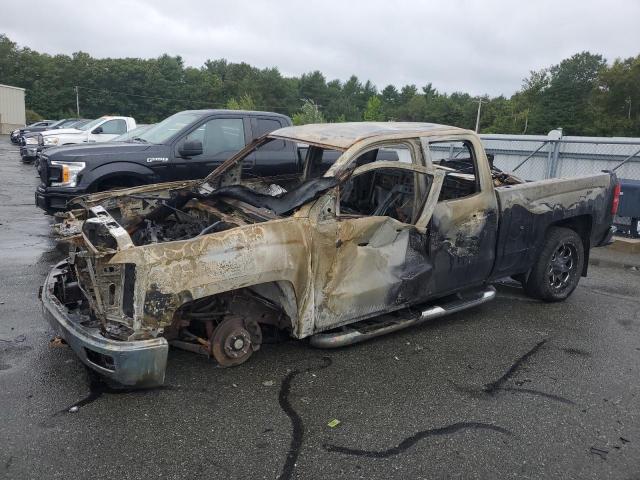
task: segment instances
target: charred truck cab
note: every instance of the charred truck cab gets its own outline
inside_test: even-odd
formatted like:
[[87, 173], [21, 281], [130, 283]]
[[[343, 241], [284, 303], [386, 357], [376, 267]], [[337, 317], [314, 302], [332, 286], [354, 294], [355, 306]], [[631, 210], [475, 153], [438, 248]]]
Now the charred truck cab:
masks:
[[[520, 279], [529, 295], [549, 302], [567, 299], [585, 273], [589, 248], [608, 242], [615, 206], [615, 176], [608, 173], [574, 179], [525, 182], [490, 165], [478, 137], [471, 131], [434, 124], [406, 123], [345, 123], [281, 128], [252, 142], [202, 180], [158, 184], [79, 197], [73, 201], [75, 207], [56, 228], [58, 236], [70, 245], [70, 257], [50, 271], [42, 291], [43, 310], [54, 328], [87, 366], [128, 387], [163, 384], [169, 345], [210, 356], [223, 367], [241, 364], [260, 348], [264, 331], [279, 328], [298, 340], [309, 337], [312, 346], [329, 348], [347, 345], [486, 302], [496, 295], [490, 282], [508, 275]], [[303, 172], [266, 178], [249, 178], [241, 163], [255, 152], [281, 140], [308, 145]], [[339, 150], [342, 154], [330, 168], [322, 159], [324, 152]]]

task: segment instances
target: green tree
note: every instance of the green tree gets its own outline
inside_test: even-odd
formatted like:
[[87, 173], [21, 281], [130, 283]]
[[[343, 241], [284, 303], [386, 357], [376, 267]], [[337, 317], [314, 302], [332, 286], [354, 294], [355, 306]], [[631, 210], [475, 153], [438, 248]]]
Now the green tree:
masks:
[[383, 121], [385, 120], [383, 111], [382, 107], [382, 103], [381, 99], [377, 96], [371, 96], [367, 102], [366, 108], [364, 112], [363, 117], [365, 121]]
[[306, 99], [303, 104], [301, 110], [293, 115], [292, 122], [293, 120], [294, 125], [299, 125], [315, 123], [325, 123], [324, 117], [320, 111], [317, 104], [310, 100]]
[[565, 134], [580, 135], [597, 133], [593, 129], [595, 114], [591, 101], [599, 77], [606, 67], [606, 62], [602, 56], [583, 52], [564, 60], [559, 64], [538, 72], [532, 72], [531, 78], [526, 80], [522, 94], [527, 101], [529, 110], [529, 133], [546, 133], [553, 128], [562, 127]]
[[232, 110], [256, 110], [255, 103], [249, 94], [243, 94], [237, 101], [235, 98], [231, 98], [227, 103], [226, 108]]
[[[427, 121], [474, 129], [478, 98], [464, 92], [440, 93], [431, 82], [420, 88], [413, 84], [401, 86], [388, 85], [379, 93], [372, 82], [352, 76], [343, 82], [337, 79], [328, 81], [323, 73], [317, 70], [298, 76], [284, 77], [276, 67], [260, 69], [243, 62], [235, 63], [222, 59], [208, 60], [199, 68], [186, 66], [180, 56], [162, 55], [156, 58], [95, 58], [83, 51], [68, 55], [48, 55], [19, 45], [0, 33], [0, 83], [26, 88], [26, 107], [48, 119], [75, 115], [75, 86], [79, 86], [81, 115], [89, 118], [111, 113], [134, 116], [140, 123], [155, 122], [179, 110], [209, 108], [237, 108], [274, 111], [294, 116], [299, 123], [323, 121], [359, 121], [363, 119]], [[480, 132], [545, 134], [553, 128], [562, 127], [566, 134], [609, 135], [640, 135], [640, 56], [616, 60], [609, 66], [601, 55], [581, 52], [552, 66], [531, 72], [519, 91], [508, 97], [483, 97]], [[300, 110], [300, 99], [309, 99]]]
[[43, 119], [43, 117], [36, 112], [32, 110], [26, 109], [25, 113], [26, 115], [26, 123], [29, 124], [39, 121]]

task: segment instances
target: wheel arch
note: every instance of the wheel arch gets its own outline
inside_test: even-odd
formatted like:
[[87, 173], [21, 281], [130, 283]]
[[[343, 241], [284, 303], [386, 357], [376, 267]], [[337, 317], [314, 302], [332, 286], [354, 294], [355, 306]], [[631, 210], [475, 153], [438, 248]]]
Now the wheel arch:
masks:
[[[278, 309], [287, 317], [280, 322], [279, 327], [288, 327], [295, 333], [298, 322], [298, 300], [292, 283], [288, 280], [271, 281], [215, 293], [195, 298], [191, 295], [184, 297], [185, 301], [174, 311], [172, 324], [176, 323], [190, 306], [196, 303], [210, 302], [214, 303], [218, 300], [232, 304], [234, 297], [251, 298], [255, 300], [253, 305], [248, 304], [252, 302], [238, 304], [235, 308], [242, 308], [241, 314], [256, 314], [256, 306], [262, 300], [266, 311]], [[273, 319], [268, 319], [263, 315], [256, 319], [259, 323], [267, 323], [274, 324]]]
[[85, 180], [88, 185], [87, 190], [91, 192], [97, 192], [102, 191], [101, 186], [111, 181], [118, 179], [126, 181], [129, 184], [123, 184], [123, 187], [129, 187], [147, 184], [155, 182], [155, 176], [153, 171], [147, 167], [125, 162], [116, 162], [99, 167], [89, 172]]

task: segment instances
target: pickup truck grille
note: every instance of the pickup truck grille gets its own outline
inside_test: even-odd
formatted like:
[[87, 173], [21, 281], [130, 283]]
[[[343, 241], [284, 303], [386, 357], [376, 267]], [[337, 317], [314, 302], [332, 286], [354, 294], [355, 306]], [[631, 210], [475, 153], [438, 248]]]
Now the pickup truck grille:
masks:
[[45, 155], [41, 154], [40, 159], [40, 176], [42, 184], [46, 186], [49, 186], [50, 184], [48, 180], [49, 171], [48, 162], [48, 157]]
[[47, 156], [41, 154], [40, 161], [40, 176], [42, 184], [46, 186], [51, 186], [51, 181], [60, 182], [62, 179], [62, 174], [61, 167], [57, 166], [51, 166]]

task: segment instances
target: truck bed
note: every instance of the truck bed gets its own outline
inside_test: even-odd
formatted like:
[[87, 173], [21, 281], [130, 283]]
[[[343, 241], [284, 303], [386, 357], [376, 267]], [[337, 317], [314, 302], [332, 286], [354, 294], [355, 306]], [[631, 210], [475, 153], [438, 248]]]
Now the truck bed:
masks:
[[546, 231], [551, 225], [574, 225], [581, 231], [587, 257], [589, 247], [602, 245], [608, 241], [610, 227], [612, 220], [611, 207], [616, 176], [610, 173], [600, 174], [568, 178], [559, 178], [498, 187], [495, 189], [500, 215], [496, 248], [496, 262], [491, 277], [494, 279], [525, 272], [530, 268], [536, 258]]

